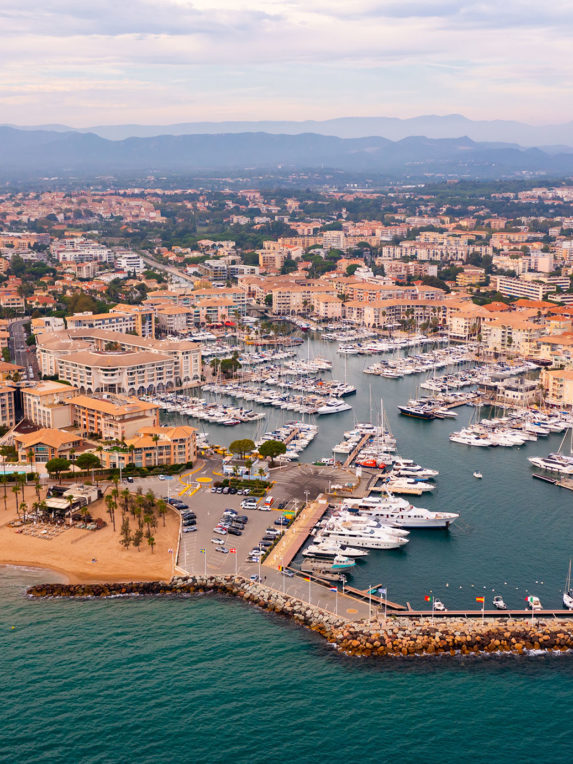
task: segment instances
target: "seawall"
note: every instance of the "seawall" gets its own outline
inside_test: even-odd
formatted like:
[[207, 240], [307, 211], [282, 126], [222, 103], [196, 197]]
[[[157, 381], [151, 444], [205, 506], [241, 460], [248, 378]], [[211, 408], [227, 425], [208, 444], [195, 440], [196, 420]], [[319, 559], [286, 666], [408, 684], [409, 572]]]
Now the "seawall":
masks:
[[229, 576], [190, 576], [173, 579], [172, 583], [150, 582], [135, 582], [119, 584], [41, 584], [28, 589], [28, 596], [36, 598], [105, 598], [123, 596], [187, 596], [204, 593], [214, 593], [237, 597], [267, 611], [284, 615], [304, 627], [319, 633], [331, 644], [346, 654], [360, 656], [413, 656], [442, 654], [521, 653], [529, 651], [565, 651], [573, 649], [573, 621], [565, 620], [518, 619], [506, 620], [446, 619], [432, 623], [430, 619], [424, 621], [410, 619], [406, 616], [392, 616], [385, 620], [352, 622], [308, 603], [242, 577]]

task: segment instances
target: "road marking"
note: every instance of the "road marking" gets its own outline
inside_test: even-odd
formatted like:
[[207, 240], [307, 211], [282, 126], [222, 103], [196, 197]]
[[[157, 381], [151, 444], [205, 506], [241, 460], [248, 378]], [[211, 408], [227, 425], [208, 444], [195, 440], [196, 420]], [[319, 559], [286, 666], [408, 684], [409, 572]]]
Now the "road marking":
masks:
[[199, 483], [208, 483], [212, 482], [212, 478], [208, 477], [199, 477], [195, 480]]

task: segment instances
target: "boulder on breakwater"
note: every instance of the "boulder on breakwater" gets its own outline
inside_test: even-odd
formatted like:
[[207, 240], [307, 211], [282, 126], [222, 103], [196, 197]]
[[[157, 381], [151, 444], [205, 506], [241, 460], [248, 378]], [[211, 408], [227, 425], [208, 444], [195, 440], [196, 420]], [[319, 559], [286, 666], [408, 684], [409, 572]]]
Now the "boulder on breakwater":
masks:
[[238, 597], [265, 610], [286, 616], [299, 624], [320, 634], [329, 642], [346, 654], [360, 656], [411, 656], [449, 654], [523, 653], [529, 651], [564, 651], [573, 649], [573, 621], [529, 619], [445, 619], [435, 622], [410, 619], [406, 616], [394, 616], [385, 620], [352, 622], [296, 598], [279, 592], [259, 582], [254, 582], [238, 575], [208, 576], [195, 575], [173, 579], [170, 583], [148, 582], [67, 585], [58, 583], [37, 585], [28, 590], [28, 596], [39, 598], [93, 598], [147, 596], [183, 596], [201, 593], [215, 593]]

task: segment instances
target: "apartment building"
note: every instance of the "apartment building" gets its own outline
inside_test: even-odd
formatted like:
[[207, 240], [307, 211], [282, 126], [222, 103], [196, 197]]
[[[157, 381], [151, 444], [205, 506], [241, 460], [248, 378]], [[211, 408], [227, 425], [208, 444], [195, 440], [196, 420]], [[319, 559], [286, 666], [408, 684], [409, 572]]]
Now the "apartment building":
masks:
[[534, 300], [542, 300], [545, 295], [555, 292], [557, 288], [564, 289], [569, 288], [569, 277], [557, 277], [545, 276], [543, 277], [539, 274], [526, 274], [520, 278], [516, 278], [503, 276], [492, 276], [492, 287], [503, 295], [524, 298]]
[[24, 418], [38, 426], [51, 429], [61, 429], [72, 425], [72, 412], [70, 401], [77, 393], [77, 389], [72, 386], [53, 381], [41, 381], [21, 388], [22, 409]]
[[334, 320], [341, 319], [343, 315], [343, 302], [338, 296], [328, 293], [314, 293], [312, 296], [312, 310], [316, 317], [323, 320]]
[[436, 327], [444, 323], [446, 311], [445, 304], [432, 300], [418, 300], [390, 299], [364, 304], [361, 323], [365, 326], [371, 328], [381, 328], [391, 325], [397, 325], [407, 322], [411, 328], [419, 327], [427, 323], [434, 323]]
[[[103, 392], [126, 393], [132, 395], [183, 387], [189, 387], [201, 382], [201, 345], [185, 340], [159, 340], [100, 329], [85, 328], [61, 332], [54, 336], [40, 335], [37, 341], [37, 355], [41, 373], [45, 376], [56, 376], [92, 393], [98, 391]], [[93, 363], [93, 374], [88, 370]]]
[[146, 268], [145, 262], [140, 255], [134, 252], [130, 252], [126, 251], [117, 256], [115, 262], [116, 268], [130, 274], [132, 273], [139, 274], [143, 272]]
[[270, 292], [272, 296], [272, 312], [276, 315], [291, 315], [311, 312], [313, 295], [318, 294], [329, 294], [336, 295], [337, 289], [335, 284], [326, 284], [319, 287], [314, 284], [300, 285], [291, 283], [287, 285], [272, 288]]
[[69, 459], [74, 456], [76, 451], [84, 446], [84, 442], [82, 438], [74, 434], [51, 428], [44, 428], [30, 433], [14, 433], [15, 448], [17, 448], [19, 461], [23, 462], [30, 461], [34, 463], [45, 463], [54, 458], [60, 457]]
[[149, 426], [154, 427], [159, 426], [159, 406], [133, 397], [117, 395], [94, 396], [78, 395], [71, 398], [71, 404], [73, 424], [78, 428], [83, 435], [95, 435], [105, 439], [122, 441], [128, 438], [134, 437], [141, 427]]
[[573, 368], [554, 370], [543, 369], [541, 375], [541, 380], [545, 393], [545, 401], [551, 405], [562, 407], [573, 408]]
[[10, 428], [14, 427], [16, 423], [15, 406], [15, 388], [6, 385], [0, 384], [0, 426], [4, 428]]
[[161, 393], [175, 388], [176, 370], [175, 362], [170, 356], [144, 351], [120, 352], [106, 352], [90, 350], [70, 354], [58, 360], [58, 376], [78, 388], [81, 393], [125, 393], [131, 396], [153, 393]]
[[456, 283], [460, 286], [464, 287], [469, 286], [476, 285], [484, 281], [487, 275], [484, 268], [466, 266], [456, 277]]
[[196, 430], [188, 426], [167, 427], [153, 426], [140, 427], [133, 437], [125, 439], [126, 450], [118, 451], [104, 451], [102, 455], [103, 464], [107, 467], [124, 468], [129, 464], [134, 464], [138, 467], [166, 466], [176, 464], [186, 464], [195, 461], [197, 456], [196, 435]]
[[493, 352], [506, 352], [518, 355], [529, 355], [534, 351], [535, 341], [545, 330], [544, 326], [534, 323], [514, 314], [510, 314], [482, 323], [482, 340], [488, 351]]

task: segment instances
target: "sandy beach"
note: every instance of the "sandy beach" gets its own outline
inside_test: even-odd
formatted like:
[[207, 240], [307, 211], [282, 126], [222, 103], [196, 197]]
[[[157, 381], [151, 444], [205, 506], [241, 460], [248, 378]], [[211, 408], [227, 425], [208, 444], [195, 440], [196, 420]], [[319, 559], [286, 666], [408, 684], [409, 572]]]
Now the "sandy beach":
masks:
[[[175, 511], [169, 510], [165, 517], [165, 528], [161, 517], [153, 533], [155, 544], [153, 553], [145, 538], [138, 551], [131, 545], [126, 551], [120, 543], [121, 514], [117, 512], [115, 533], [109, 519], [102, 499], [89, 507], [93, 518], [101, 517], [108, 523], [105, 528], [97, 531], [67, 527], [59, 534], [49, 538], [19, 533], [19, 528], [8, 527], [8, 523], [17, 518], [14, 494], [8, 489], [7, 510], [4, 510], [3, 494], [0, 489], [0, 565], [28, 566], [53, 570], [64, 576], [69, 583], [169, 580], [172, 575], [172, 568], [177, 547], [179, 518]], [[29, 507], [38, 499], [34, 487], [26, 487], [25, 499]], [[130, 515], [131, 527], [135, 529], [135, 519]], [[43, 499], [46, 491], [42, 491]]]

